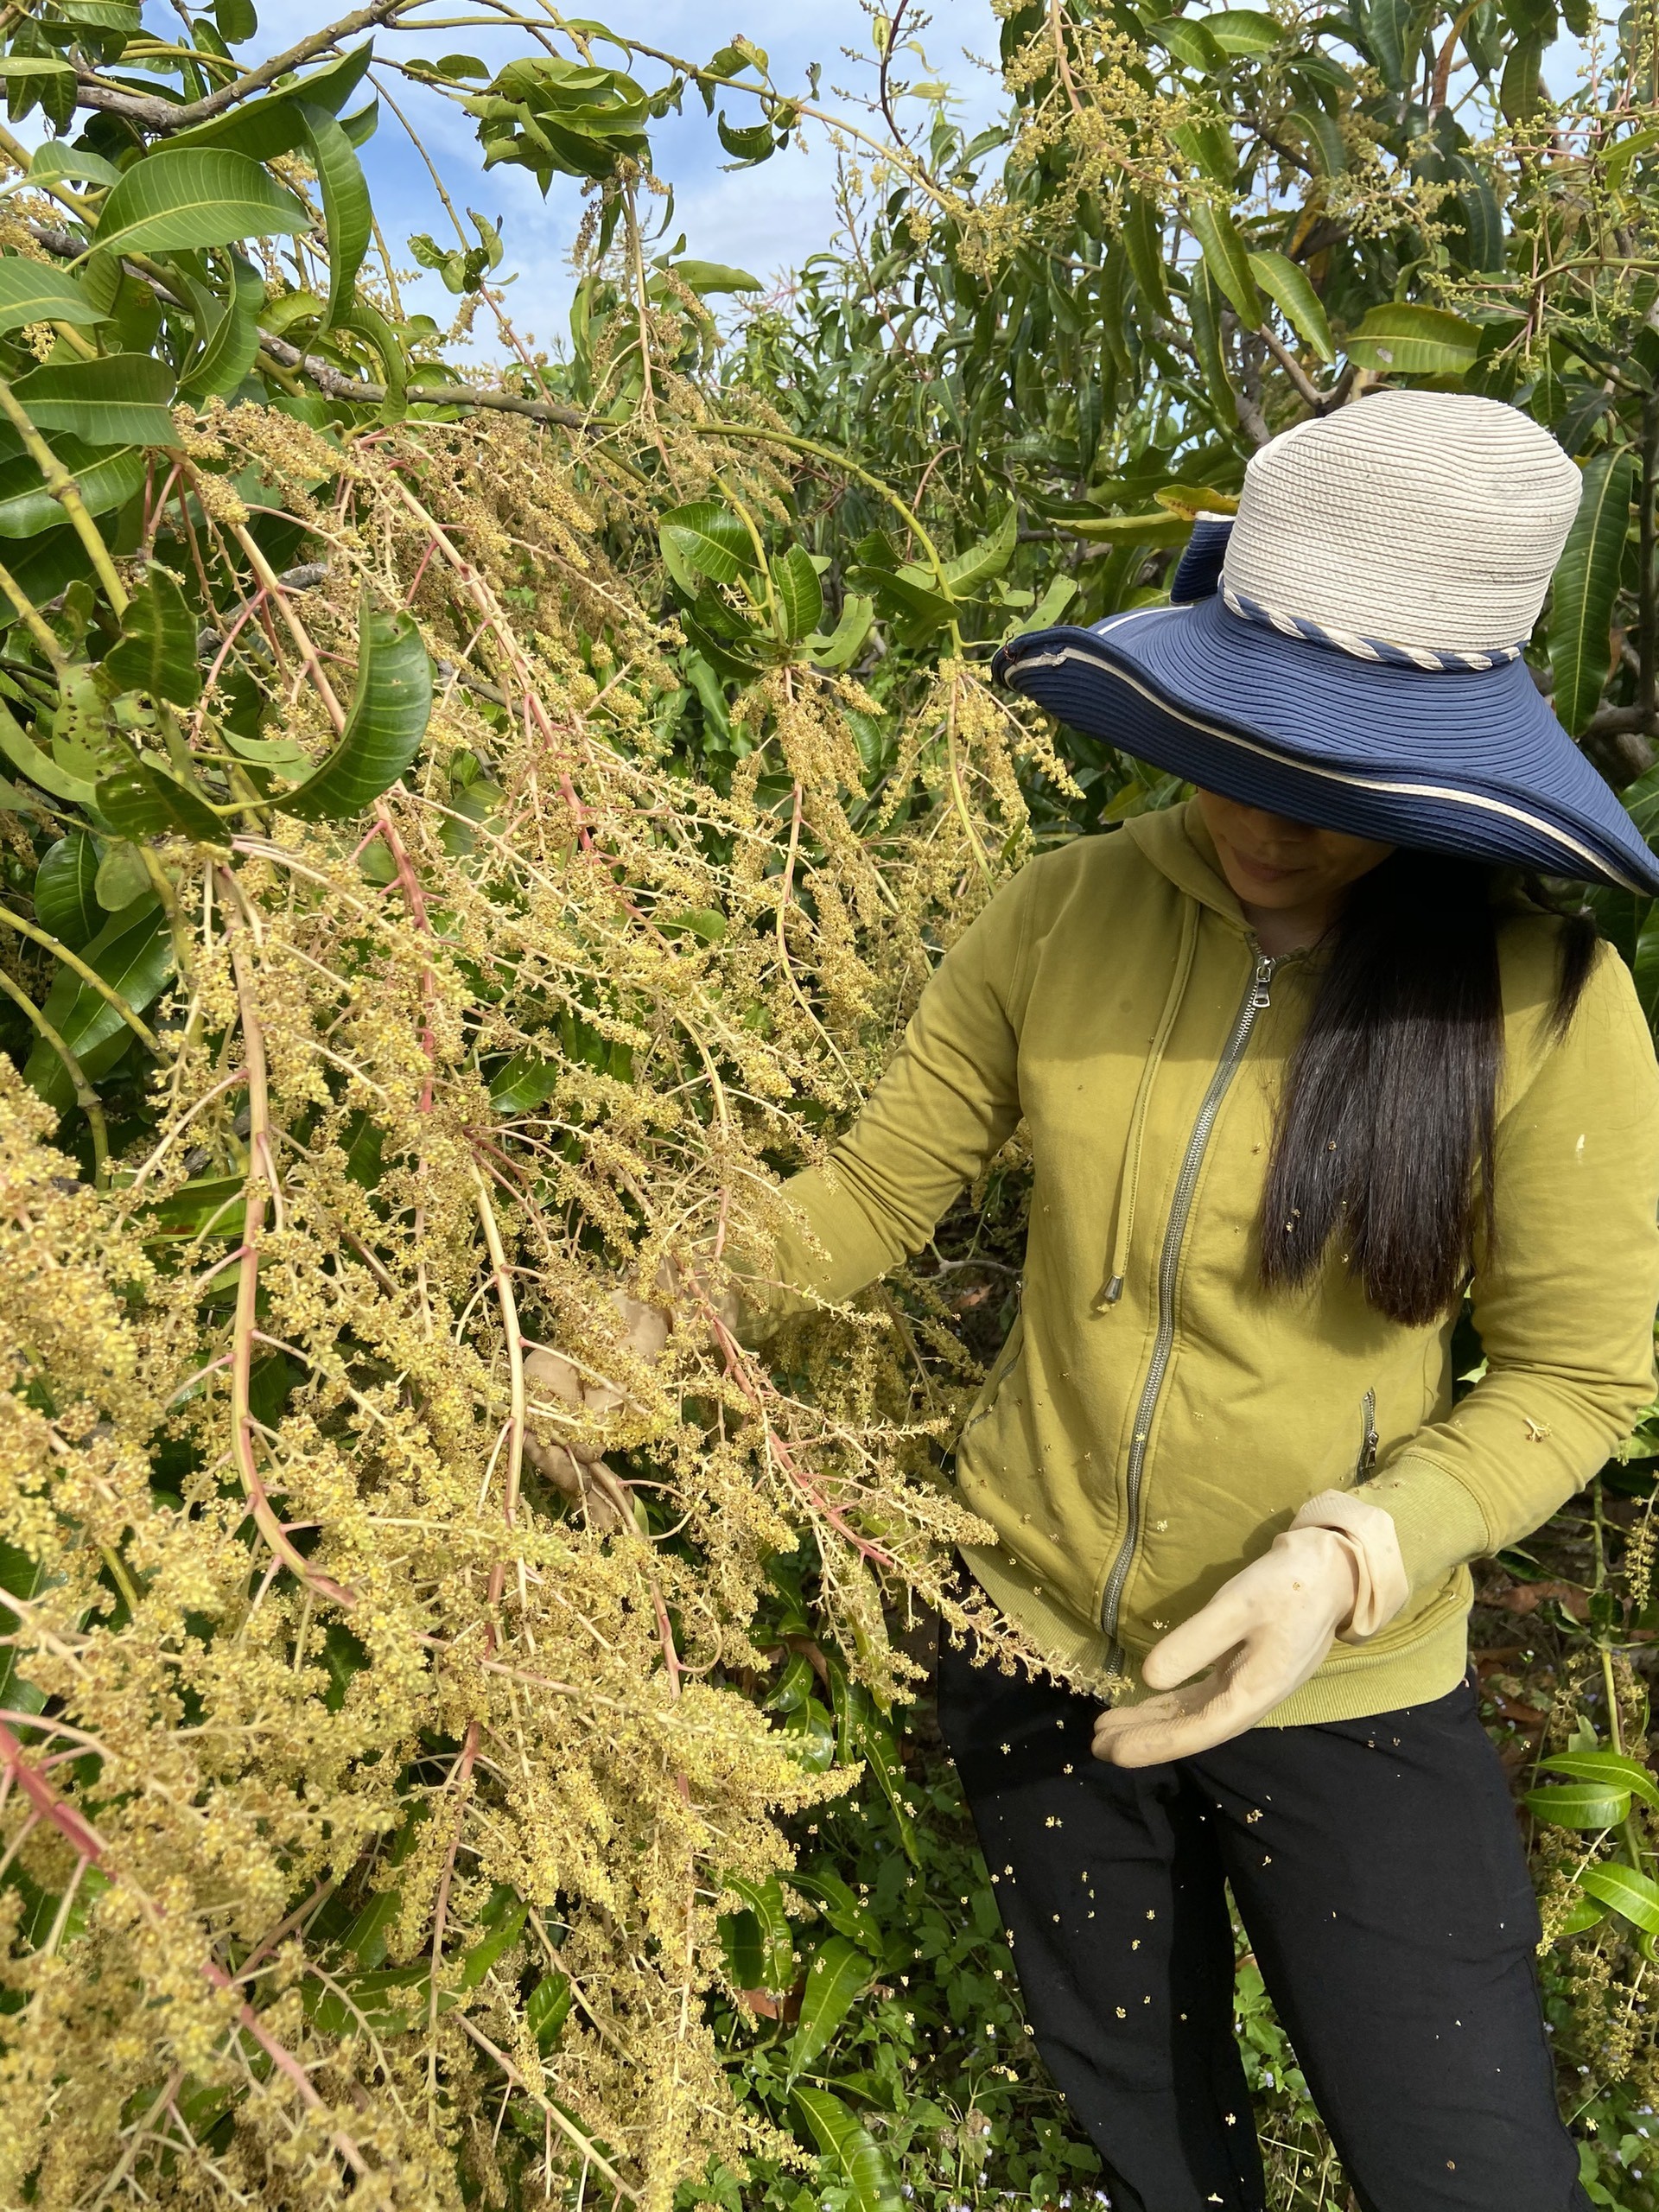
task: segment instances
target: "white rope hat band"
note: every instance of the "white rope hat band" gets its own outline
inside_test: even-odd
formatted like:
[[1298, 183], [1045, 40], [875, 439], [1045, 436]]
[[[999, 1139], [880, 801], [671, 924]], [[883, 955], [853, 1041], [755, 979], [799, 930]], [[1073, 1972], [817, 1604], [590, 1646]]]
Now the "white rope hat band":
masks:
[[1264, 605], [1236, 591], [1223, 576], [1220, 596], [1232, 614], [1299, 639], [1328, 645], [1367, 662], [1410, 667], [1427, 672], [1484, 671], [1519, 658], [1523, 648], [1519, 643], [1482, 651], [1461, 652], [1400, 645], [1344, 631]]

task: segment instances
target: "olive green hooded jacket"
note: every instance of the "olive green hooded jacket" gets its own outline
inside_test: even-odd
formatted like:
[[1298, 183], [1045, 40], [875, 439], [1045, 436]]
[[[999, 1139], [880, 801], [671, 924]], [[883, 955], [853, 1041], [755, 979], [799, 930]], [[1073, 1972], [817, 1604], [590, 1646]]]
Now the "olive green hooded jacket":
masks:
[[1025, 1119], [1035, 1167], [1021, 1313], [960, 1434], [959, 1491], [1001, 1540], [965, 1554], [982, 1586], [1059, 1662], [1095, 1679], [1135, 1664], [1163, 1632], [1196, 1611], [1323, 1490], [1358, 1485], [1393, 1517], [1413, 1593], [1398, 1616], [1364, 1647], [1337, 1645], [1320, 1672], [1269, 1716], [1270, 1726], [1362, 1716], [1443, 1695], [1464, 1672], [1471, 1561], [1529, 1533], [1600, 1467], [1653, 1395], [1653, 1319], [1659, 1290], [1659, 1071], [1628, 969], [1605, 945], [1565, 1039], [1548, 1037], [1560, 931], [1548, 916], [1506, 918], [1498, 936], [1505, 1036], [1496, 1144], [1496, 1238], [1477, 1250], [1473, 1310], [1487, 1364], [1475, 1386], [1453, 1406], [1450, 1325], [1402, 1326], [1369, 1306], [1334, 1246], [1306, 1287], [1270, 1294], [1260, 1285], [1260, 1212], [1277, 1096], [1310, 1004], [1318, 954], [1261, 955], [1193, 807], [1133, 818], [1121, 833], [1081, 839], [1027, 866], [940, 963], [886, 1076], [827, 1161], [784, 1186], [800, 1227], [779, 1237], [760, 1323], [815, 1300], [841, 1301], [925, 1243], [944, 1210]]

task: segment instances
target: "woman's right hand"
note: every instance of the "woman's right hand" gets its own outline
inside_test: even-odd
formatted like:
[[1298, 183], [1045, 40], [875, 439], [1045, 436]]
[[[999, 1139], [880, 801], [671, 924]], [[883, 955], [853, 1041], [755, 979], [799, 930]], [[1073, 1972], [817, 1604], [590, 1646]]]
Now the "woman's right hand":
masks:
[[[626, 1486], [607, 1464], [601, 1446], [575, 1439], [570, 1425], [559, 1420], [553, 1408], [563, 1406], [592, 1419], [602, 1419], [629, 1402], [627, 1393], [603, 1378], [587, 1376], [559, 1351], [538, 1345], [524, 1357], [524, 1379], [528, 1401], [523, 1452], [532, 1467], [572, 1503], [584, 1505], [590, 1524], [602, 1533], [613, 1532], [633, 1522], [632, 1503]], [[622, 1343], [637, 1359], [655, 1365], [665, 1347], [671, 1322], [666, 1313], [619, 1289], [610, 1294], [624, 1324]]]
[[[632, 1502], [626, 1484], [609, 1469], [600, 1446], [575, 1439], [570, 1424], [560, 1421], [553, 1408], [562, 1407], [601, 1421], [630, 1402], [627, 1393], [605, 1379], [585, 1374], [558, 1351], [539, 1346], [527, 1353], [524, 1375], [529, 1400], [523, 1452], [531, 1465], [572, 1503], [584, 1505], [590, 1523], [603, 1533], [627, 1526], [633, 1519]], [[695, 1303], [712, 1312], [724, 1330], [736, 1332], [739, 1300], [729, 1285], [717, 1290], [703, 1278], [665, 1260], [656, 1281], [660, 1303], [645, 1302], [617, 1287], [609, 1294], [623, 1324], [622, 1344], [635, 1358], [650, 1366], [661, 1359], [671, 1328], [674, 1305]]]

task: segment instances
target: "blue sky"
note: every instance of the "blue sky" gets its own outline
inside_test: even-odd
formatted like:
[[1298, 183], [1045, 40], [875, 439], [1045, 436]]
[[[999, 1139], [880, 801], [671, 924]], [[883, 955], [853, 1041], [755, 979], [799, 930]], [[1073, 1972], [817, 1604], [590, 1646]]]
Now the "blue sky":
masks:
[[[835, 228], [834, 156], [816, 130], [808, 153], [789, 149], [758, 169], [734, 172], [695, 93], [683, 114], [652, 130], [658, 172], [676, 188], [671, 239], [683, 231], [689, 254], [741, 267], [770, 280], [828, 242]], [[569, 256], [584, 204], [576, 180], [556, 179], [544, 202], [527, 172], [499, 167], [483, 175], [470, 118], [404, 79], [389, 77], [386, 87], [419, 130], [456, 204], [503, 220], [506, 270], [518, 272], [507, 298], [515, 324], [549, 347], [564, 333], [572, 280]], [[806, 65], [820, 61], [827, 105], [833, 86], [864, 92], [874, 81], [871, 69], [846, 58], [847, 47], [868, 54], [869, 20], [857, 0], [614, 0], [605, 19], [667, 51], [702, 61], [740, 31], [768, 52], [776, 83], [804, 90]], [[454, 241], [423, 165], [396, 119], [383, 107], [380, 130], [362, 153], [383, 227], [398, 256], [411, 232], [428, 232], [447, 245]], [[994, 56], [998, 27], [988, 0], [940, 0], [922, 39], [928, 62], [962, 92], [963, 118], [974, 126], [996, 112], [1000, 91], [994, 75], [965, 58]], [[452, 30], [381, 38], [382, 50], [400, 54], [473, 53], [493, 67], [529, 48], [524, 35]], [[284, 48], [346, 11], [325, 0], [263, 0], [259, 45], [264, 52]], [[455, 304], [435, 276], [411, 287], [411, 302], [447, 322]], [[468, 11], [464, 3], [432, 10], [451, 22]], [[727, 111], [734, 124], [754, 119], [734, 102]], [[480, 317], [480, 352], [493, 352]], [[921, 67], [910, 56], [907, 73], [919, 78]]]

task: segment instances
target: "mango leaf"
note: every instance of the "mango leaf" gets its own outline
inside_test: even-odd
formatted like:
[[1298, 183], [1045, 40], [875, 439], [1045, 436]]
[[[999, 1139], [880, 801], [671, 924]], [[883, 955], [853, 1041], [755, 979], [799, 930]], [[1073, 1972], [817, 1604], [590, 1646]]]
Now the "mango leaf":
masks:
[[695, 597], [701, 588], [699, 577], [728, 585], [753, 572], [756, 564], [753, 543], [741, 518], [719, 502], [704, 499], [671, 509], [661, 518], [658, 526], [659, 546], [671, 576], [690, 596]]
[[88, 327], [107, 318], [92, 303], [76, 282], [60, 270], [13, 255], [0, 256], [0, 333], [37, 322], [55, 321]]
[[718, 1924], [727, 1974], [734, 1991], [756, 1991], [763, 1988], [766, 1968], [760, 1921], [752, 1909], [746, 1908], [735, 1915], [721, 1915]]
[[1526, 1794], [1524, 1803], [1537, 1819], [1567, 1828], [1599, 1831], [1618, 1826], [1629, 1815], [1631, 1797], [1627, 1789], [1611, 1789], [1602, 1786], [1567, 1784], [1535, 1789]]
[[119, 690], [140, 691], [181, 706], [193, 706], [201, 693], [196, 646], [198, 624], [178, 584], [163, 569], [150, 567], [143, 583], [132, 593], [118, 641], [105, 656], [103, 666]]
[[200, 352], [181, 379], [181, 390], [194, 397], [234, 391], [252, 369], [259, 346], [259, 319], [266, 300], [264, 281], [239, 252], [230, 255], [232, 280], [229, 298], [217, 303], [217, 318], [204, 333], [198, 320], [198, 332], [206, 339]]
[[1584, 469], [1581, 499], [1553, 581], [1548, 630], [1549, 657], [1554, 675], [1554, 709], [1570, 734], [1581, 734], [1593, 713], [1609, 675], [1612, 655], [1611, 627], [1631, 513], [1635, 468], [1629, 451], [1594, 454]]
[[46, 363], [15, 381], [13, 391], [37, 429], [68, 430], [91, 446], [171, 446], [177, 437], [168, 409], [175, 390], [174, 372], [164, 360], [136, 353], [121, 353], [99, 359]]
[[1208, 75], [1220, 73], [1225, 67], [1225, 54], [1211, 33], [1207, 18], [1192, 18], [1176, 16], [1149, 24], [1147, 35], [1176, 60], [1186, 67]]
[[821, 1906], [831, 1928], [880, 1961], [887, 1954], [887, 1938], [872, 1907], [857, 1895], [842, 1878], [826, 1868], [792, 1872], [788, 1878], [791, 1886]]
[[105, 918], [93, 889], [100, 864], [97, 846], [89, 832], [75, 829], [53, 844], [40, 861], [34, 887], [35, 917], [41, 926], [72, 950], [79, 950], [97, 934]]
[[1265, 312], [1252, 270], [1250, 257], [1230, 214], [1216, 203], [1195, 195], [1186, 205], [1186, 221], [1202, 251], [1205, 265], [1218, 288], [1252, 330], [1263, 321]]
[[[988, 535], [943, 563], [944, 575], [953, 596], [964, 597], [1002, 572], [1014, 555], [1018, 541], [1018, 511], [1013, 501]], [[931, 572], [924, 572], [931, 584]]]
[[3, 702], [0, 701], [0, 752], [18, 769], [49, 793], [73, 804], [86, 806], [94, 802], [93, 784], [51, 757], [22, 730]]
[[413, 618], [374, 608], [365, 595], [359, 613], [358, 680], [346, 727], [337, 745], [311, 778], [275, 801], [286, 810], [308, 819], [346, 819], [361, 812], [401, 776], [419, 753], [432, 708], [431, 664]]
[[1606, 1918], [1606, 1908], [1590, 1897], [1576, 1893], [1557, 1932], [1557, 1940], [1564, 1940], [1600, 1924]]
[[783, 556], [775, 558], [769, 563], [773, 592], [786, 637], [792, 641], [800, 640], [817, 629], [823, 613], [823, 594], [818, 575], [804, 547], [792, 543]]
[[1191, 518], [1160, 510], [1147, 513], [1068, 519], [1064, 526], [1068, 534], [1110, 544], [1130, 544], [1157, 547], [1185, 544], [1192, 531]]
[[64, 179], [92, 183], [104, 189], [118, 183], [122, 171], [105, 157], [90, 149], [77, 148], [60, 139], [50, 139], [35, 149], [29, 164], [29, 179], [31, 183], [50, 184]]
[[561, 1078], [557, 1064], [526, 1049], [513, 1054], [492, 1078], [489, 1088], [492, 1106], [501, 1114], [516, 1114], [533, 1110], [552, 1095]]
[[830, 2042], [857, 1997], [875, 1976], [875, 1962], [843, 1935], [835, 1934], [817, 1951], [807, 1970], [799, 2016], [788, 2052], [788, 2068], [791, 2077], [809, 2069]]
[[760, 1928], [764, 1957], [764, 1972], [759, 1986], [778, 1994], [790, 1988], [795, 1978], [793, 1933], [785, 1911], [780, 1887], [776, 1876], [769, 1876], [764, 1884], [757, 1884], [747, 1878], [734, 1875], [727, 1877], [724, 1886], [740, 1897], [754, 1914]]
[[841, 2100], [827, 2089], [799, 2086], [791, 2090], [792, 2101], [817, 2145], [828, 2175], [842, 2183], [848, 2190], [847, 2212], [905, 2212], [905, 2203], [886, 2152]]
[[1166, 317], [1171, 308], [1165, 271], [1160, 220], [1146, 198], [1136, 193], [1127, 199], [1122, 229], [1123, 242], [1138, 292], [1146, 308]]
[[1007, 634], [1011, 637], [1049, 627], [1058, 623], [1079, 588], [1074, 579], [1061, 575], [1052, 582], [1030, 613], [1011, 627]]
[[748, 127], [735, 127], [727, 124], [723, 109], [716, 118], [717, 135], [723, 148], [735, 157], [739, 165], [752, 166], [766, 160], [777, 149], [777, 141], [771, 125], [765, 122]]
[[1359, 0], [1355, 10], [1361, 36], [1390, 92], [1403, 93], [1409, 82], [1420, 40], [1413, 0]]
[[[89, 514], [98, 516], [123, 506], [143, 486], [148, 472], [148, 456], [143, 446], [119, 447], [92, 458], [86, 445], [62, 432], [47, 440], [75, 480]], [[62, 524], [64, 512], [60, 504], [44, 486], [32, 461], [17, 474], [35, 479], [23, 489], [0, 499], [0, 537], [13, 540], [39, 537]], [[10, 476], [10, 464], [0, 464], [0, 481]]]
[[396, 1922], [402, 1907], [402, 1893], [395, 1889], [378, 1891], [362, 1910], [342, 1939], [342, 1947], [354, 1956], [360, 1967], [372, 1968], [379, 1965], [385, 1957], [387, 1932]]
[[1480, 334], [1478, 327], [1447, 310], [1408, 304], [1389, 303], [1372, 308], [1344, 348], [1350, 359], [1358, 366], [1408, 374], [1429, 374], [1465, 370], [1472, 365], [1478, 355]]
[[836, 628], [827, 638], [817, 634], [805, 639], [809, 653], [815, 665], [827, 671], [838, 671], [849, 666], [864, 642], [874, 617], [874, 600], [856, 593], [848, 593]]
[[257, 33], [258, 21], [253, 0], [213, 0], [214, 19], [221, 36], [229, 44], [234, 45], [253, 38]]
[[1631, 1758], [1610, 1751], [1601, 1750], [1592, 1751], [1571, 1751], [1546, 1758], [1539, 1763], [1545, 1770], [1567, 1775], [1575, 1780], [1603, 1783], [1614, 1789], [1626, 1789], [1655, 1811], [1659, 1811], [1659, 1782], [1646, 1766]]
[[1250, 10], [1228, 10], [1205, 16], [1201, 21], [1213, 40], [1229, 54], [1260, 54], [1272, 50], [1286, 35], [1284, 29], [1270, 15]]
[[372, 232], [372, 211], [368, 188], [355, 150], [338, 119], [327, 111], [302, 99], [296, 104], [321, 194], [327, 243], [329, 289], [325, 329], [334, 324], [352, 303], [357, 274], [368, 251]]
[[1249, 268], [1260, 289], [1269, 297], [1303, 340], [1328, 365], [1335, 362], [1335, 351], [1324, 308], [1303, 267], [1278, 251], [1251, 251], [1248, 257]]
[[103, 204], [94, 238], [97, 251], [125, 254], [198, 250], [272, 234], [305, 234], [312, 221], [299, 197], [276, 181], [258, 162], [242, 153], [212, 146], [163, 147], [127, 170]]
[[535, 1986], [525, 2002], [525, 2021], [541, 2052], [546, 2056], [555, 2049], [573, 2002], [573, 1989], [568, 1976], [556, 1970], [543, 1976]]
[[[165, 987], [174, 969], [173, 940], [159, 903], [151, 899], [111, 917], [82, 952], [82, 958], [140, 1014]], [[71, 969], [60, 966], [42, 1009], [92, 1080], [107, 1071], [125, 1050], [131, 1033], [119, 1013]], [[67, 1074], [55, 1052], [41, 1039], [24, 1065], [24, 1079], [49, 1105], [64, 1114], [74, 1102]]]
[[1647, 1875], [1618, 1862], [1606, 1862], [1586, 1868], [1577, 1878], [1580, 1891], [1612, 1910], [1649, 1936], [1659, 1936], [1659, 1885]]
[[96, 794], [99, 812], [118, 836], [135, 840], [169, 831], [179, 833], [198, 842], [221, 846], [229, 839], [229, 828], [194, 791], [168, 772], [147, 762], [135, 760], [98, 781]]
[[152, 888], [142, 849], [137, 845], [123, 839], [110, 844], [98, 868], [94, 888], [98, 906], [106, 913], [122, 912]]
[[1548, 41], [1541, 34], [1535, 32], [1516, 40], [1506, 58], [1498, 93], [1499, 106], [1506, 120], [1513, 124], [1524, 122], [1535, 111], [1544, 95], [1541, 66]]
[[697, 295], [702, 296], [765, 290], [764, 282], [744, 270], [723, 264], [693, 259], [671, 261], [664, 264], [683, 284]]
[[847, 569], [848, 582], [873, 595], [887, 613], [898, 615], [918, 641], [955, 618], [956, 603], [921, 581], [917, 574], [856, 564]]

